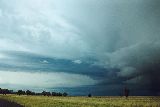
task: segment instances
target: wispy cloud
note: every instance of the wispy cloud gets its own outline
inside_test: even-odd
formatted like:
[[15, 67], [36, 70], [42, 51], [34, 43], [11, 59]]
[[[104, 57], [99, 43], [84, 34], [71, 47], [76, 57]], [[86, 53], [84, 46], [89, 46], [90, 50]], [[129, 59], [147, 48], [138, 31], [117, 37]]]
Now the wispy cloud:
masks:
[[73, 60], [75, 61], [71, 61], [76, 64], [81, 64], [83, 62], [80, 60]]

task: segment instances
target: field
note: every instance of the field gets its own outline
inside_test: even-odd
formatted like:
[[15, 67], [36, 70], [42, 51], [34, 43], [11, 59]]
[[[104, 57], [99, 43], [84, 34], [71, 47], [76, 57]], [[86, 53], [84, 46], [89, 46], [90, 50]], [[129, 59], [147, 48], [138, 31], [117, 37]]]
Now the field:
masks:
[[160, 97], [137, 97], [130, 97], [127, 99], [124, 97], [90, 97], [92, 98], [84, 97], [56, 97], [38, 96], [29, 96], [23, 95], [25, 96], [11, 95], [0, 95], [1, 100], [2, 99], [5, 99], [12, 102], [15, 102], [22, 105], [26, 107], [160, 107]]

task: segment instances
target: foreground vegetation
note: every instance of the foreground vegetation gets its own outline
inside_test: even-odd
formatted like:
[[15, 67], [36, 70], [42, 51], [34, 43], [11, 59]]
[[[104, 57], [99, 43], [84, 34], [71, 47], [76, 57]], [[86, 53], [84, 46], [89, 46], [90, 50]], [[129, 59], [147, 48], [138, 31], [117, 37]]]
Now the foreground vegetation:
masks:
[[88, 97], [58, 97], [54, 96], [50, 97], [44, 96], [30, 96], [24, 95], [20, 96], [16, 95], [0, 95], [1, 100], [2, 99], [5, 99], [9, 101], [13, 102], [13, 101], [26, 107], [160, 107], [160, 97], [130, 97], [127, 99], [124, 97]]

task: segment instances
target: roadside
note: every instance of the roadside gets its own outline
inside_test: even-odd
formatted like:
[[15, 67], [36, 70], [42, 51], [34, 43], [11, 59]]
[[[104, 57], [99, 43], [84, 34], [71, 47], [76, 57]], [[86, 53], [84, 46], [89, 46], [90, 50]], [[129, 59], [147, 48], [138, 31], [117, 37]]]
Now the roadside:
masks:
[[18, 104], [14, 102], [12, 102], [2, 99], [0, 99], [0, 107], [23, 107], [23, 106]]

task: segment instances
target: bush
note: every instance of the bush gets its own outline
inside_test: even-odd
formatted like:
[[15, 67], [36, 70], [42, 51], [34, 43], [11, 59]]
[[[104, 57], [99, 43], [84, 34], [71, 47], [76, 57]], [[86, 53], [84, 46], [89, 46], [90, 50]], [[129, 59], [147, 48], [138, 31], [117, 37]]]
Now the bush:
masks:
[[92, 97], [92, 95], [90, 94], [88, 94], [88, 97]]

